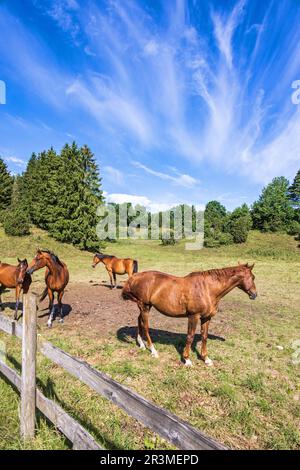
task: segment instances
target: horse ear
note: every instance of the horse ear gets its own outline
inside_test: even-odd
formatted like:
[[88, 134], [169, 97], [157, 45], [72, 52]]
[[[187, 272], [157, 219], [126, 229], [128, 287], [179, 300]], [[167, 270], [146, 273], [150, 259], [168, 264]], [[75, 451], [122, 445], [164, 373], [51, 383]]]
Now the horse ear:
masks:
[[39, 248], [37, 248], [37, 253], [41, 254], [41, 249]]
[[255, 263], [251, 264], [253, 265], [248, 265], [249, 268], [252, 272], [253, 267], [254, 269]]
[[17, 259], [20, 264], [21, 262], [21, 261], [18, 257]]

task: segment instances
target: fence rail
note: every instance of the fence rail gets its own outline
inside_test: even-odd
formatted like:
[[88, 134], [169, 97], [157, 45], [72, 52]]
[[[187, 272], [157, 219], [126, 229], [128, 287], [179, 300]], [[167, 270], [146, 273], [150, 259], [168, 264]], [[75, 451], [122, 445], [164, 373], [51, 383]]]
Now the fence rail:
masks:
[[[178, 448], [184, 450], [223, 450], [227, 448], [209, 437], [168, 411], [161, 408], [147, 400], [135, 392], [120, 384], [105, 374], [93, 368], [85, 362], [67, 353], [48, 342], [43, 341], [39, 341], [37, 347], [38, 351], [59, 366], [94, 390], [100, 395], [108, 399], [121, 408], [129, 415], [135, 418], [142, 424], [166, 439]], [[22, 328], [23, 327], [0, 313], [0, 329], [11, 335], [15, 335], [22, 338]], [[55, 424], [55, 415], [52, 421], [51, 417], [51, 413], [48, 414], [49, 419]], [[75, 435], [80, 436], [83, 431], [82, 430]], [[4, 371], [2, 362], [0, 371]], [[65, 415], [64, 420], [68, 420]], [[63, 413], [68, 416], [64, 411]]]

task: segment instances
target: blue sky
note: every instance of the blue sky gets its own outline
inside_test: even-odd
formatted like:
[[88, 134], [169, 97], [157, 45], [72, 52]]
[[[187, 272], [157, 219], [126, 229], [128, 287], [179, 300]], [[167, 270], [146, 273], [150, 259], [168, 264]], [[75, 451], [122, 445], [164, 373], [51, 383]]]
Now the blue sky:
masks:
[[277, 1], [185, 0], [43, 0], [0, 0], [0, 79], [6, 83], [7, 103], [0, 106], [0, 153], [14, 173], [23, 171], [30, 154], [53, 146], [58, 150], [67, 142], [87, 143], [92, 149], [100, 165], [107, 200], [141, 202], [155, 209], [182, 202], [200, 205], [212, 199], [217, 199], [231, 209], [245, 202], [250, 203], [257, 198], [263, 186], [275, 176], [284, 175], [291, 179], [300, 167], [300, 106], [292, 103], [292, 82], [300, 78], [300, 2], [296, 0]]

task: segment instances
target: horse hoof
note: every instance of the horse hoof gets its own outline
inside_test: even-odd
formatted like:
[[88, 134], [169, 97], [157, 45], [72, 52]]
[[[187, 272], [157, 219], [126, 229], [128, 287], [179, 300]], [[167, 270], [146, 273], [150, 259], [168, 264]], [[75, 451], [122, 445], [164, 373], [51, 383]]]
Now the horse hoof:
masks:
[[61, 317], [61, 319], [59, 319], [59, 323], [64, 323], [64, 321]]
[[154, 358], [159, 358], [159, 356], [157, 352], [157, 351], [153, 352], [152, 351], [151, 356]]
[[185, 359], [185, 361], [184, 365], [187, 367], [192, 367], [192, 361], [189, 359]]
[[213, 362], [210, 358], [206, 358], [205, 361], [204, 360], [206, 366], [213, 366]]
[[47, 325], [50, 329], [52, 327], [52, 323], [51, 322], [47, 322]]

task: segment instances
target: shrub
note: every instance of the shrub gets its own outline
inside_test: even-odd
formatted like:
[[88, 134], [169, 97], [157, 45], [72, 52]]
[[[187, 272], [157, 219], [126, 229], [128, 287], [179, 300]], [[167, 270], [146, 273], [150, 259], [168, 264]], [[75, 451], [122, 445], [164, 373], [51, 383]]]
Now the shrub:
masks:
[[242, 243], [246, 242], [248, 236], [249, 230], [248, 220], [247, 217], [243, 216], [235, 219], [230, 220], [229, 224], [228, 225], [228, 230], [232, 237], [234, 243]]

